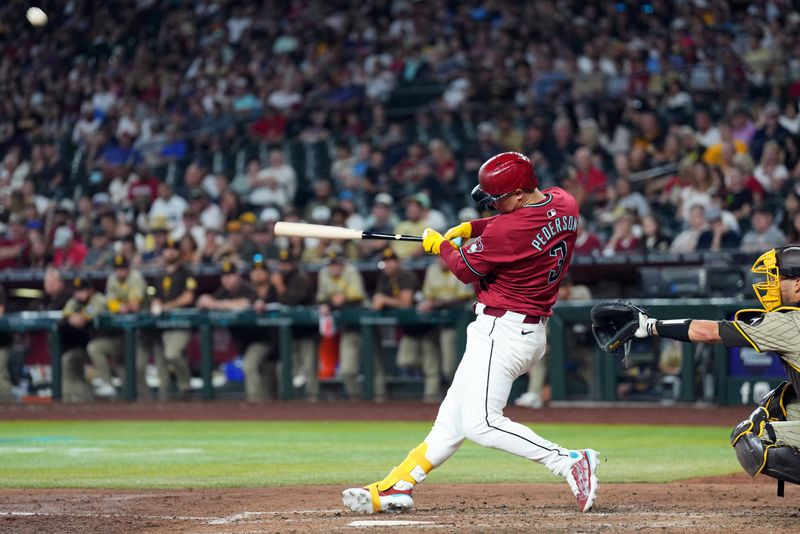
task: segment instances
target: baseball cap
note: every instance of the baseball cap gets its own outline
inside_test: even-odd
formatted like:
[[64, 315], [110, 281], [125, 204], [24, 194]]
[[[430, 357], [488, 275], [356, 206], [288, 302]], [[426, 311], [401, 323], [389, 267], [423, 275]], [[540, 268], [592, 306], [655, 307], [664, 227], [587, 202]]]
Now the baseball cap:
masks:
[[279, 221], [281, 218], [281, 213], [277, 208], [273, 207], [265, 207], [261, 212], [259, 216], [259, 220], [263, 222], [275, 221]]
[[192, 188], [194, 189], [190, 190], [188, 196], [190, 200], [194, 200], [201, 199], [205, 198], [205, 192], [200, 188]]
[[[253, 258], [252, 270], [268, 270], [266, 265], [265, 260], [263, 255], [259, 253], [254, 255]], [[285, 251], [280, 251], [283, 252]]]
[[322, 205], [318, 205], [313, 208], [311, 212], [310, 217], [313, 222], [326, 222], [330, 220], [331, 216], [331, 210], [328, 206]]
[[245, 212], [240, 215], [238, 220], [242, 223], [245, 224], [254, 224], [257, 222], [257, 218], [255, 214], [252, 212]]
[[166, 217], [162, 215], [155, 215], [150, 218], [149, 223], [150, 230], [154, 232], [161, 231], [165, 232], [169, 230], [169, 225]]
[[69, 241], [73, 238], [73, 233], [71, 229], [67, 226], [61, 226], [56, 229], [54, 234], [53, 245], [56, 248], [62, 248], [66, 246]]
[[423, 193], [417, 193], [412, 195], [406, 199], [406, 203], [411, 202], [417, 202], [421, 206], [426, 209], [430, 208], [430, 199], [427, 194]]
[[713, 205], [706, 208], [705, 213], [705, 219], [708, 221], [713, 221], [722, 218], [722, 210], [718, 207]]
[[56, 211], [59, 211], [71, 213], [75, 211], [75, 204], [71, 199], [65, 198], [59, 201], [57, 205]]
[[233, 262], [228, 260], [224, 260], [221, 266], [221, 274], [234, 274], [238, 272], [237, 265]]
[[336, 249], [328, 250], [326, 261], [326, 265], [329, 265], [333, 263], [343, 264], [343, 258], [340, 252]]
[[129, 263], [126, 257], [121, 254], [116, 254], [113, 260], [113, 264], [114, 268], [129, 268]]
[[93, 287], [90, 282], [90, 281], [80, 276], [73, 279], [73, 289], [78, 290], [90, 289]]
[[238, 220], [232, 220], [227, 223], [226, 227], [226, 231], [229, 233], [239, 233], [241, 230], [241, 222]]
[[769, 102], [764, 108], [764, 114], [768, 116], [776, 116], [780, 115], [780, 109], [778, 105], [774, 102]]
[[381, 192], [375, 196], [374, 201], [377, 204], [382, 204], [388, 207], [392, 206], [394, 202], [392, 196], [385, 192]]
[[110, 195], [104, 192], [99, 192], [94, 194], [91, 200], [93, 205], [106, 205], [110, 204], [111, 200]]
[[344, 190], [339, 193], [338, 198], [339, 201], [343, 201], [354, 200], [356, 196], [355, 192], [354, 192], [350, 190]]
[[392, 248], [387, 247], [383, 250], [382, 255], [382, 259], [385, 260], [397, 260], [399, 259], [395, 252]]

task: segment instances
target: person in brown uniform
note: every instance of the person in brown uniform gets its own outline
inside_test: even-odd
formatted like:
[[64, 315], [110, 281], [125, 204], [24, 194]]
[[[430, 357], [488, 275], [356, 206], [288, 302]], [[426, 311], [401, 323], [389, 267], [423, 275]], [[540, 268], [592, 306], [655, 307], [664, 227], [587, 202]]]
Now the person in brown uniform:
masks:
[[[114, 314], [138, 313], [145, 298], [147, 284], [141, 273], [135, 269], [131, 269], [127, 257], [117, 253], [112, 260], [114, 271], [107, 277], [105, 294], [108, 312]], [[123, 337], [121, 331], [105, 331], [88, 343], [87, 352], [95, 367], [96, 377], [93, 381], [98, 396], [111, 396], [115, 394], [115, 390], [111, 383], [112, 368], [120, 378], [125, 376]], [[148, 357], [144, 351], [137, 351], [136, 372], [137, 391], [140, 398], [146, 395], [145, 371]]]
[[[438, 351], [423, 350], [426, 336], [436, 327], [416, 326], [403, 328], [397, 351], [397, 366], [402, 369], [421, 367], [424, 375], [424, 402], [435, 402], [439, 400], [440, 390], [441, 359]], [[412, 272], [402, 267], [399, 259], [392, 249], [386, 248], [382, 255], [382, 259], [378, 264], [381, 271], [377, 280], [375, 292], [372, 299], [372, 309], [378, 311], [391, 308], [412, 308], [414, 304], [414, 296], [420, 285], [417, 276]]]
[[96, 293], [89, 280], [77, 276], [73, 281], [74, 294], [67, 302], [63, 310], [63, 316], [65, 323], [62, 329], [62, 348], [66, 350], [62, 353], [63, 369], [63, 397], [65, 401], [73, 401], [84, 402], [92, 400], [93, 396], [91, 387], [85, 376], [85, 366], [90, 360], [86, 351], [86, 346], [91, 337], [93, 329], [92, 325], [94, 317], [106, 310], [106, 303], [102, 294]]
[[[268, 355], [272, 352], [269, 333], [261, 328], [233, 328], [232, 333], [235, 343], [243, 355], [245, 395], [248, 401], [253, 402], [274, 399], [276, 395], [275, 362], [266, 362]], [[197, 305], [199, 309], [232, 311], [241, 311], [251, 308], [259, 297], [255, 287], [243, 280], [235, 263], [226, 259], [221, 266], [221, 286], [212, 294], [204, 294], [198, 300]]]
[[[169, 237], [166, 242], [163, 254], [165, 262], [164, 272], [156, 284], [155, 295], [150, 307], [152, 313], [156, 315], [177, 309], [190, 307], [194, 304], [197, 282], [188, 269], [181, 260], [177, 241]], [[163, 401], [168, 397], [170, 376], [174, 373], [179, 393], [184, 396], [191, 392], [190, 372], [186, 355], [186, 348], [191, 338], [191, 329], [168, 329], [160, 333], [162, 349], [156, 353], [160, 381], [159, 396]]]
[[[318, 402], [319, 388], [317, 354], [317, 327], [303, 327], [297, 326], [292, 328], [292, 347], [293, 385], [298, 388], [304, 385], [307, 399], [311, 402]], [[310, 278], [306, 273], [298, 269], [297, 259], [286, 249], [279, 251], [279, 270], [271, 275], [271, 279], [277, 292], [279, 302], [286, 306], [309, 306], [314, 304], [314, 293]]]

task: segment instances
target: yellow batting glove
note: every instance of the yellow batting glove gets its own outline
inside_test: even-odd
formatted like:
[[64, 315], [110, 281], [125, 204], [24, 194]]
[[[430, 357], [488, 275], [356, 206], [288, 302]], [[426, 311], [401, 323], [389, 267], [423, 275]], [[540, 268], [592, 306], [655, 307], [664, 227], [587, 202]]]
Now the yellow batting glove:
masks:
[[457, 238], [462, 238], [462, 240], [468, 240], [471, 236], [472, 227], [470, 222], [465, 222], [449, 229], [444, 235], [444, 239], [451, 241]]
[[426, 228], [422, 235], [423, 240], [422, 243], [424, 251], [429, 254], [439, 255], [441, 246], [443, 242], [446, 242], [445, 238], [438, 232], [430, 228]]

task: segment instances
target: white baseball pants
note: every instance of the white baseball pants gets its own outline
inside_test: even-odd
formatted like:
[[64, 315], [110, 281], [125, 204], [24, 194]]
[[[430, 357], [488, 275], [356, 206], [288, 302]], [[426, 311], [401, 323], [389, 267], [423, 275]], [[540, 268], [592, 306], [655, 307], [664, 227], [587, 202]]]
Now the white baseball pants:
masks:
[[544, 464], [553, 474], [564, 476], [574, 461], [570, 456], [570, 450], [562, 448], [538, 435], [529, 428], [514, 422], [503, 415], [514, 380], [529, 370], [544, 354], [546, 347], [546, 323], [528, 324], [522, 322], [523, 316], [508, 311], [502, 318], [480, 314], [467, 328], [467, 343], [465, 353], [445, 398], [441, 405], [432, 429], [424, 441], [428, 446], [426, 456], [434, 467], [442, 464], [456, 452], [466, 438], [478, 444], [505, 451]]

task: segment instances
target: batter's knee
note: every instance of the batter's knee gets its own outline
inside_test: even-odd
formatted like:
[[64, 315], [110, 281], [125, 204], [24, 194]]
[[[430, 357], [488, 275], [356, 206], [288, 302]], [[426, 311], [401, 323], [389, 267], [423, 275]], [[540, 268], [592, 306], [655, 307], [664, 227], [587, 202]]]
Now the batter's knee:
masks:
[[493, 447], [495, 438], [495, 426], [490, 418], [485, 417], [482, 415], [471, 415], [467, 414], [462, 417], [462, 427], [466, 438], [479, 445], [487, 447]]

